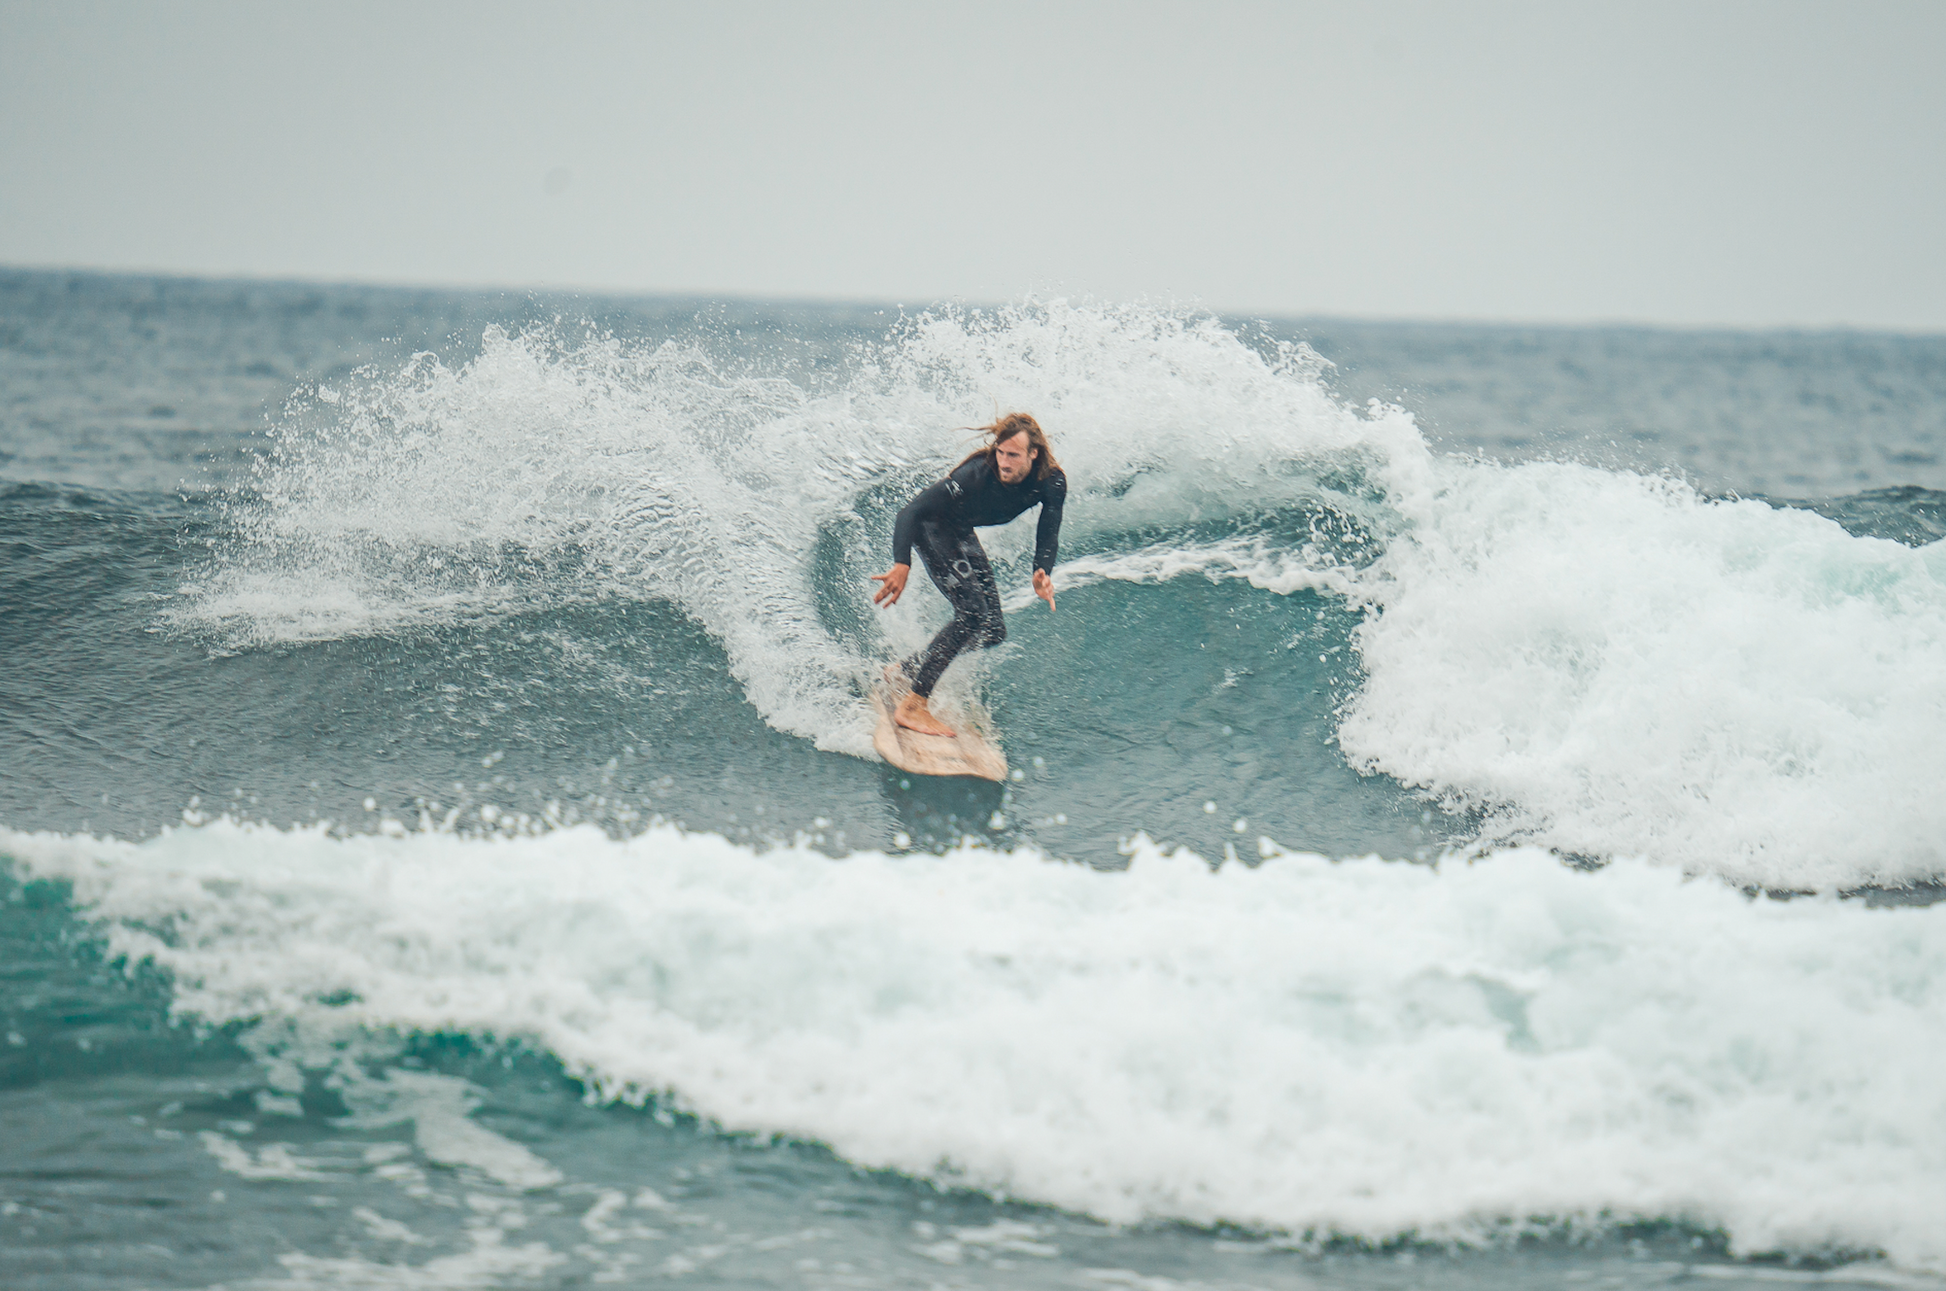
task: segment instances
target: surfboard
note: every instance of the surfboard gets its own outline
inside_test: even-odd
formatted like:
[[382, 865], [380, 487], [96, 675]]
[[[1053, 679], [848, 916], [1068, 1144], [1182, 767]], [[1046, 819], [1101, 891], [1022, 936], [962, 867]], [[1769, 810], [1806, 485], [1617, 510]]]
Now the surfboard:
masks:
[[932, 776], [970, 776], [1004, 783], [1008, 775], [1008, 764], [994, 737], [990, 715], [975, 702], [952, 707], [934, 695], [933, 711], [959, 734], [953, 737], [927, 735], [899, 726], [894, 719], [895, 708], [909, 689], [895, 666], [873, 687], [873, 698], [878, 718], [873, 747], [888, 763], [910, 773]]

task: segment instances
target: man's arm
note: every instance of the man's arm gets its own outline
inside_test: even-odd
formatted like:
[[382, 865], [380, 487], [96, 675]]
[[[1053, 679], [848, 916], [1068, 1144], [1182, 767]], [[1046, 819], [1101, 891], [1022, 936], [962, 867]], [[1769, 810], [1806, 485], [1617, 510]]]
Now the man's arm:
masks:
[[893, 538], [894, 550], [894, 566], [885, 574], [871, 577], [882, 585], [873, 593], [874, 604], [886, 607], [896, 604], [905, 587], [911, 564], [911, 550], [920, 522], [943, 514], [951, 498], [956, 496], [958, 488], [949, 476], [921, 491], [900, 511], [895, 521]]
[[1065, 474], [1057, 472], [1046, 481], [1037, 528], [1034, 569], [1051, 575], [1058, 551], [1060, 526], [1062, 521], [1066, 491]]
[[910, 566], [911, 550], [920, 522], [943, 513], [952, 494], [949, 490], [950, 480], [939, 480], [920, 492], [898, 513], [893, 531], [894, 565]]

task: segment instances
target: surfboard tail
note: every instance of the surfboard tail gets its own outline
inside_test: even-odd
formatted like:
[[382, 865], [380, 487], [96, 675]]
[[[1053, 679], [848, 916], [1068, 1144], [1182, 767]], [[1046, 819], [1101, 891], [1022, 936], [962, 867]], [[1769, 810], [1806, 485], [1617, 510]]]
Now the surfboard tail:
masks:
[[875, 750], [889, 763], [909, 773], [934, 776], [969, 776], [1000, 782], [1008, 777], [1008, 763], [993, 734], [990, 716], [977, 703], [940, 712], [939, 717], [958, 732], [952, 737], [926, 735], [898, 725], [894, 715], [899, 702], [910, 690], [910, 683], [897, 663], [888, 666], [872, 693], [878, 716], [873, 742]]

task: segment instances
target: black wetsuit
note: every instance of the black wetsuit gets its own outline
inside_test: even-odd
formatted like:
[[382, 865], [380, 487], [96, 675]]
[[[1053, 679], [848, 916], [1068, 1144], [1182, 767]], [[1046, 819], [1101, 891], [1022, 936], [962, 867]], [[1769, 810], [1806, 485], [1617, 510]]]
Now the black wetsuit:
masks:
[[1039, 504], [1034, 568], [1052, 574], [1067, 485], [1065, 474], [1056, 467], [1042, 479], [1032, 475], [1015, 486], [1001, 483], [988, 453], [963, 462], [946, 478], [921, 491], [898, 515], [894, 530], [894, 563], [909, 565], [916, 544], [932, 579], [953, 606], [954, 618], [923, 651], [902, 663], [917, 695], [928, 697], [950, 661], [969, 646], [990, 647], [1006, 640], [999, 593], [988, 559], [973, 528], [1003, 524]]

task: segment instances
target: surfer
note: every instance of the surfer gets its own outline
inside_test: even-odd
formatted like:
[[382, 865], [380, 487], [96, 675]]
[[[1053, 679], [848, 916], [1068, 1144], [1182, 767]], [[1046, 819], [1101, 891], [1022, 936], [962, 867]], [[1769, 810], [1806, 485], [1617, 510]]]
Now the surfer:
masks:
[[991, 438], [944, 478], [923, 490], [898, 513], [893, 534], [894, 564], [887, 573], [871, 577], [881, 584], [872, 597], [882, 608], [896, 604], [906, 586], [913, 547], [917, 546], [931, 578], [953, 606], [954, 617], [921, 652], [897, 665], [912, 688], [900, 701], [894, 715], [897, 724], [924, 734], [951, 736], [956, 733], [929, 711], [929, 697], [947, 665], [968, 647], [988, 648], [1000, 644], [1006, 637], [999, 593], [989, 562], [974, 527], [1006, 524], [1034, 505], [1040, 506], [1032, 578], [1034, 592], [1055, 609], [1051, 572], [1055, 560], [1067, 484], [1043, 430], [1031, 415], [1011, 412], [979, 430]]

